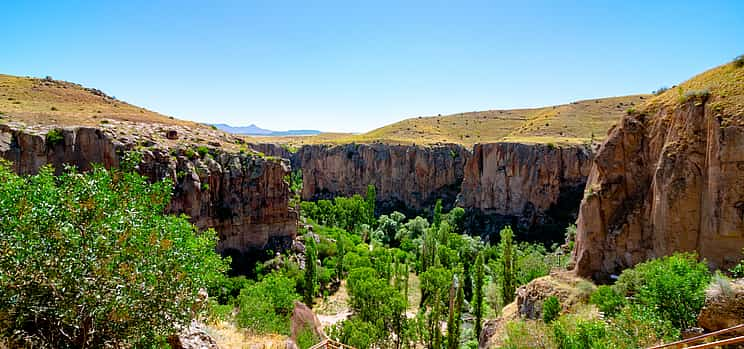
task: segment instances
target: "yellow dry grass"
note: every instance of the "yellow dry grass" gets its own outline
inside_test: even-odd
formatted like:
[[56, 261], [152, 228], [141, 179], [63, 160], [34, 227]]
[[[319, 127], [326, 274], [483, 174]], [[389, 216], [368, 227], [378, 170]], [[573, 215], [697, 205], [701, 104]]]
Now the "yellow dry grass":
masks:
[[419, 117], [406, 119], [363, 134], [330, 133], [314, 136], [292, 137], [253, 137], [250, 141], [259, 141], [289, 144], [296, 147], [308, 144], [332, 144], [381, 142], [395, 144], [419, 144], [428, 145], [440, 143], [454, 143], [470, 146], [476, 143], [507, 141], [525, 143], [544, 143], [565, 144], [586, 143], [593, 140], [600, 141], [606, 137], [607, 130], [623, 116], [628, 109], [637, 107], [651, 96], [649, 95], [632, 95], [579, 101], [563, 105], [529, 109], [495, 110], [463, 113], [443, 116]]

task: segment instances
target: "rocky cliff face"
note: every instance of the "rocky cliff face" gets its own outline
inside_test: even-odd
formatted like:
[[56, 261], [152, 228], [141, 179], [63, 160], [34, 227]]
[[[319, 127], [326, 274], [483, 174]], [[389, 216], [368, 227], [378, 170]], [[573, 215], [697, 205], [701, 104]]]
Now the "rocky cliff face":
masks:
[[477, 225], [479, 230], [488, 234], [496, 233], [506, 223], [547, 238], [552, 235], [562, 236], [566, 224], [574, 220], [591, 164], [592, 150], [585, 146], [569, 146], [559, 147], [540, 144], [500, 143], [476, 144], [471, 158], [466, 165], [459, 204], [471, 212], [471, 225]]
[[377, 188], [379, 212], [384, 213], [396, 210], [410, 214], [428, 213], [437, 199], [442, 198], [445, 210], [457, 205], [466, 208], [466, 225], [469, 231], [485, 237], [493, 237], [506, 224], [532, 235], [525, 238], [550, 241], [563, 236], [565, 226], [576, 219], [579, 204], [591, 163], [591, 150], [584, 146], [570, 146], [558, 147], [536, 144], [504, 143], [476, 144], [472, 154], [460, 145], [447, 145], [430, 147], [389, 145], [382, 144], [327, 146], [304, 146], [293, 158], [293, 166], [299, 166], [303, 173], [303, 199], [312, 200], [365, 193], [368, 184], [374, 184]]
[[744, 246], [744, 124], [735, 122], [742, 116], [724, 116], [719, 105], [710, 102], [706, 94], [675, 106], [665, 106], [654, 112], [638, 112], [626, 117], [614, 128], [596, 156], [580, 211], [574, 260], [578, 274], [601, 279], [645, 260], [679, 251], [697, 251], [712, 267], [727, 268], [741, 257], [741, 251]]
[[[296, 233], [297, 213], [288, 208], [289, 188], [283, 177], [290, 171], [287, 160], [269, 160], [258, 156], [227, 153], [212, 148], [209, 155], [186, 154], [184, 150], [170, 150], [151, 145], [140, 149], [144, 160], [139, 166], [139, 172], [153, 180], [171, 178], [175, 184], [174, 194], [168, 209], [172, 213], [186, 213], [199, 228], [215, 228], [219, 235], [218, 251], [238, 257], [257, 249], [277, 249], [288, 247]], [[134, 149], [134, 144], [121, 141], [111, 133], [99, 128], [81, 127], [61, 129], [62, 139], [50, 145], [45, 138], [46, 129], [38, 132], [20, 130], [6, 125], [0, 125], [0, 156], [11, 161], [16, 172], [23, 174], [36, 173], [40, 167], [48, 164], [60, 171], [65, 163], [87, 170], [94, 164], [103, 164], [106, 168], [117, 167], [124, 150]]]
[[303, 179], [302, 199], [312, 200], [357, 194], [364, 194], [369, 183], [376, 186], [379, 212], [389, 212], [395, 210], [410, 213], [419, 213], [433, 206], [437, 199], [442, 199], [446, 210], [453, 206], [462, 182], [464, 165], [470, 156], [468, 151], [461, 146], [453, 144], [427, 147], [378, 144], [348, 144], [336, 146], [314, 145], [302, 147], [295, 156], [297, 165], [302, 169]]

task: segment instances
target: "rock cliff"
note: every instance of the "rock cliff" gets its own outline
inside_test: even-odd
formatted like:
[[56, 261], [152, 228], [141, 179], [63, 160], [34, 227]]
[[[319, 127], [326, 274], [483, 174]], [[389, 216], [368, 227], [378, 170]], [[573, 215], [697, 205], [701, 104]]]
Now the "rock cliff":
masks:
[[475, 144], [472, 156], [465, 166], [461, 195], [459, 204], [471, 213], [471, 226], [477, 226], [480, 231], [489, 234], [497, 232], [503, 225], [508, 224], [539, 235], [535, 237], [561, 237], [566, 224], [575, 220], [578, 207], [591, 164], [592, 153], [590, 147], [581, 145], [560, 147], [542, 144], [500, 143]]
[[645, 260], [679, 251], [696, 251], [714, 268], [727, 268], [740, 259], [744, 241], [744, 106], [744, 69], [730, 64], [707, 72], [652, 100], [638, 111], [633, 110], [612, 130], [596, 156], [590, 174], [577, 225], [577, 239], [574, 254], [575, 268], [579, 275], [603, 279]]
[[428, 214], [437, 199], [442, 198], [445, 211], [456, 205], [466, 208], [466, 227], [471, 233], [493, 238], [503, 226], [508, 224], [530, 235], [524, 238], [551, 241], [562, 238], [566, 224], [574, 221], [591, 163], [591, 149], [582, 145], [556, 147], [542, 144], [502, 143], [476, 144], [471, 152], [458, 145], [422, 146], [392, 145], [374, 144], [318, 145], [303, 146], [293, 157], [292, 164], [303, 170], [303, 200], [313, 200], [365, 193], [368, 183], [377, 187], [379, 214], [396, 210], [409, 214]]
[[[253, 155], [224, 152], [212, 147], [207, 154], [201, 155], [185, 148], [171, 149], [162, 148], [155, 144], [147, 144], [137, 149], [144, 155], [138, 171], [152, 180], [171, 178], [175, 185], [174, 194], [168, 209], [171, 213], [186, 213], [199, 228], [215, 228], [219, 235], [218, 251], [236, 257], [241, 257], [257, 249], [276, 249], [287, 248], [296, 234], [297, 213], [288, 208], [289, 188], [283, 177], [290, 171], [287, 160], [268, 159]], [[93, 127], [70, 127], [56, 130], [62, 138], [50, 143], [45, 135], [49, 130], [26, 130], [6, 125], [0, 125], [0, 156], [11, 161], [16, 172], [23, 174], [36, 173], [40, 167], [48, 164], [60, 171], [64, 164], [74, 165], [83, 170], [89, 169], [93, 164], [101, 164], [108, 168], [119, 166], [123, 151], [135, 149], [135, 143], [124, 141], [107, 130]]]
[[445, 209], [453, 207], [462, 182], [464, 165], [470, 156], [469, 152], [462, 146], [452, 144], [422, 147], [417, 146], [374, 144], [350, 144], [334, 146], [322, 145], [307, 145], [299, 149], [294, 162], [302, 169], [303, 179], [302, 199], [312, 200], [359, 194], [364, 194], [368, 185], [372, 184], [376, 186], [379, 212], [389, 212], [394, 210], [416, 214], [428, 210], [438, 199], [442, 198]]

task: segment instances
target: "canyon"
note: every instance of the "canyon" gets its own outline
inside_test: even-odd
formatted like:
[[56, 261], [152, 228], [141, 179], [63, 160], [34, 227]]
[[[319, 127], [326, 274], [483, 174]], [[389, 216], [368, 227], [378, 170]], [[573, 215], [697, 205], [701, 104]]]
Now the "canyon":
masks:
[[562, 237], [566, 226], [575, 220], [578, 206], [588, 174], [592, 153], [588, 145], [553, 145], [501, 142], [475, 145], [472, 150], [458, 144], [422, 145], [355, 144], [335, 145], [308, 145], [301, 148], [292, 157], [292, 165], [303, 172], [302, 199], [307, 200], [327, 199], [339, 196], [364, 195], [368, 184], [376, 186], [378, 214], [385, 214], [397, 210], [410, 216], [430, 214], [436, 201], [441, 198], [445, 211], [459, 205], [466, 210], [466, 229], [469, 233], [491, 239], [506, 225], [510, 225], [522, 232], [528, 239], [554, 242]]
[[278, 251], [289, 247], [297, 232], [297, 212], [289, 207], [289, 187], [284, 178], [289, 173], [289, 163], [285, 160], [211, 149], [209, 154], [198, 156], [183, 149], [160, 147], [154, 144], [147, 147], [138, 147], [133, 142], [124, 142], [112, 132], [103, 128], [87, 127], [68, 127], [53, 130], [62, 137], [53, 143], [44, 136], [51, 130], [33, 131], [0, 124], [0, 157], [9, 160], [13, 169], [20, 174], [32, 174], [38, 172], [42, 166], [53, 166], [59, 174], [65, 165], [74, 166], [81, 170], [89, 170], [94, 163], [110, 168], [119, 167], [124, 152], [134, 150], [143, 156], [137, 170], [154, 182], [168, 177], [174, 184], [173, 196], [167, 210], [171, 213], [188, 215], [193, 223], [200, 229], [214, 228], [219, 234], [218, 252], [232, 256], [234, 272], [242, 272], [243, 260], [253, 261], [255, 253], [270, 250]]

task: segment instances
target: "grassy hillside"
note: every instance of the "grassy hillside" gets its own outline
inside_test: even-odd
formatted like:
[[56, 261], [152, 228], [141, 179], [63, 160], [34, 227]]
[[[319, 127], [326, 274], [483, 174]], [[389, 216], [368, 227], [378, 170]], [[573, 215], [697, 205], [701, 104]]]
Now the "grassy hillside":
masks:
[[744, 56], [740, 56], [735, 61], [706, 71], [654, 97], [638, 110], [651, 114], [662, 108], [668, 111], [673, 110], [678, 105], [691, 99], [708, 98], [707, 103], [714, 112], [723, 119], [723, 126], [735, 125], [744, 126]]
[[[172, 146], [193, 145], [218, 146], [232, 150], [238, 150], [242, 141], [237, 137], [203, 124], [178, 119], [132, 105], [107, 95], [99, 90], [84, 87], [78, 84], [45, 78], [20, 77], [0, 74], [0, 123], [15, 124], [31, 132], [43, 134], [56, 127], [75, 126], [96, 126], [106, 129], [119, 137], [143, 144], [154, 143]], [[177, 132], [179, 136], [176, 140], [167, 139], [166, 134], [168, 130]]]
[[317, 143], [345, 143], [354, 142], [361, 143], [378, 142], [412, 144], [458, 143], [469, 146], [475, 143], [506, 141], [533, 143], [550, 143], [561, 144], [582, 143], [594, 140], [602, 140], [606, 135], [608, 129], [624, 115], [628, 109], [636, 108], [651, 97], [650, 95], [634, 95], [628, 96], [586, 100], [563, 105], [529, 109], [493, 110], [440, 116], [409, 118], [360, 135], [342, 134], [327, 134], [309, 137], [286, 137], [256, 138], [255, 141], [267, 141], [290, 143], [296, 146]]

